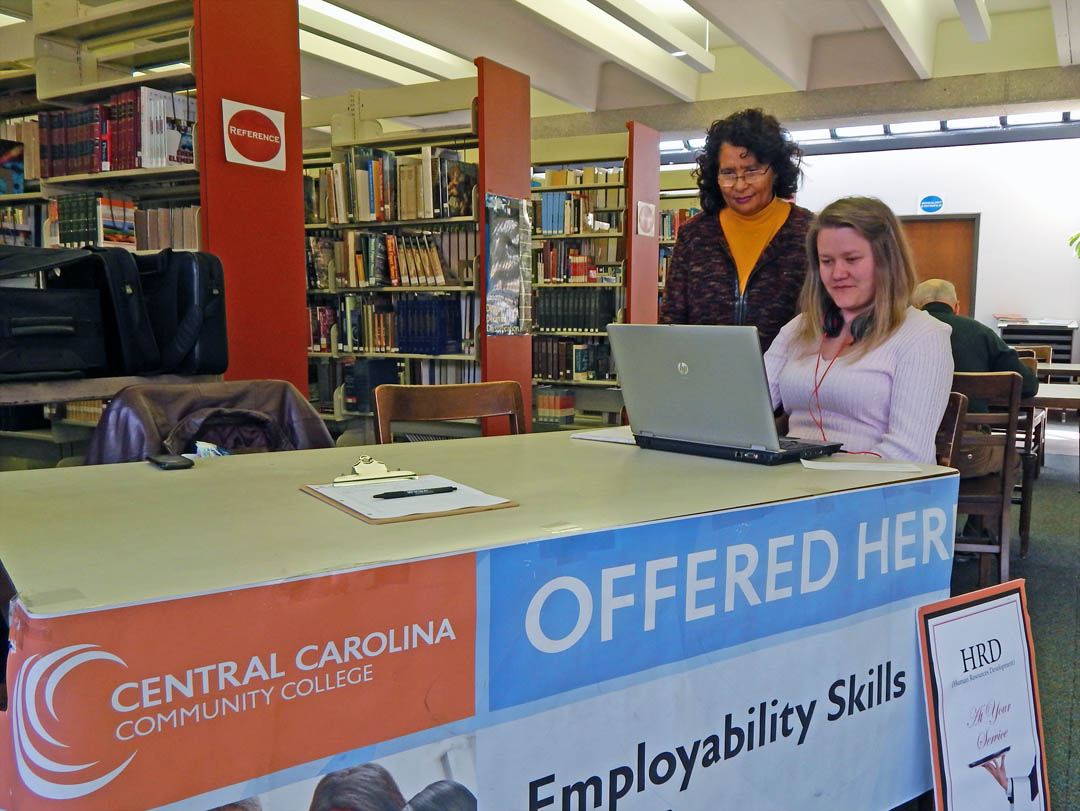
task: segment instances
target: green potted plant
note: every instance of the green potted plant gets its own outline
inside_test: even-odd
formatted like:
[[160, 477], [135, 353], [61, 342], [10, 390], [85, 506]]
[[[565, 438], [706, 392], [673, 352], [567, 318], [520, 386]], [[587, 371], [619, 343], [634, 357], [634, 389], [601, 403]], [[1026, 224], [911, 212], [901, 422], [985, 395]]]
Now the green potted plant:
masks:
[[1074, 249], [1078, 258], [1080, 258], [1080, 232], [1072, 236], [1069, 241], [1069, 245]]

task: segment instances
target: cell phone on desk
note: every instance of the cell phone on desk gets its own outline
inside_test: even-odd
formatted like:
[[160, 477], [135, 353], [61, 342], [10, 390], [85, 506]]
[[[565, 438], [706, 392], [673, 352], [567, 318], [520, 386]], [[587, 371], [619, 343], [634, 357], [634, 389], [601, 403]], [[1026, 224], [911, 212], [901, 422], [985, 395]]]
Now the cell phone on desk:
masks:
[[163, 454], [147, 456], [147, 461], [158, 468], [165, 470], [172, 470], [189, 468], [193, 467], [194, 463], [191, 459], [181, 455]]

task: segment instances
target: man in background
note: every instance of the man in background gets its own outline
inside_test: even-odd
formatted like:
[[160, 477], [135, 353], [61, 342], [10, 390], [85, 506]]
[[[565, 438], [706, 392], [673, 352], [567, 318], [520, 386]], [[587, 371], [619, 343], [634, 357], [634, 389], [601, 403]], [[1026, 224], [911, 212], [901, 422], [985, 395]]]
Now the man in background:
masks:
[[[1032, 397], [1038, 389], [1038, 380], [1034, 372], [1022, 363], [1016, 351], [1007, 345], [996, 332], [975, 319], [957, 314], [958, 304], [954, 284], [942, 279], [930, 279], [918, 284], [912, 296], [912, 305], [925, 311], [952, 327], [951, 344], [955, 372], [1016, 372], [1023, 378], [1022, 398]], [[1002, 449], [997, 447], [973, 448], [969, 457], [956, 461], [962, 478], [970, 478], [1000, 471], [1002, 462]], [[969, 404], [969, 412], [985, 412], [985, 403], [974, 401]]]

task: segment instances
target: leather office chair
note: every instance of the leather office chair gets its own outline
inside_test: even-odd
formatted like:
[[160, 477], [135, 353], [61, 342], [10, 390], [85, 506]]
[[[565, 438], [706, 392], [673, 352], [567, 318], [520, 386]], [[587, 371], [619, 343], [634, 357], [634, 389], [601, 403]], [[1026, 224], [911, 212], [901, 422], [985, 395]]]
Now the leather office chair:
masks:
[[194, 440], [204, 439], [231, 450], [283, 450], [333, 447], [334, 443], [321, 417], [292, 384], [277, 379], [191, 384], [136, 384], [121, 390], [107, 406], [91, 438], [87, 452], [87, 464], [140, 461], [153, 454], [186, 452]]
[[512, 435], [524, 432], [524, 406], [520, 384], [515, 381], [498, 381], [483, 383], [440, 385], [404, 385], [384, 384], [374, 388], [374, 407], [377, 443], [384, 444], [393, 442], [391, 421], [431, 421], [508, 416]]
[[[954, 373], [952, 389], [966, 395], [970, 401], [983, 401], [990, 410], [986, 412], [968, 412], [965, 418], [966, 431], [961, 435], [960, 452], [977, 447], [999, 447], [1003, 450], [1001, 471], [960, 481], [957, 513], [993, 520], [987, 527], [989, 538], [961, 536], [953, 548], [958, 552], [976, 552], [980, 554], [979, 587], [989, 585], [992, 555], [998, 555], [1000, 582], [1008, 580], [1012, 501], [1017, 455], [1016, 439], [1022, 378], [1016, 372], [992, 372], [988, 373]], [[984, 434], [982, 426], [989, 426], [991, 431]]]
[[[1040, 468], [1044, 460], [1047, 419], [1046, 409], [1027, 406], [1021, 408], [1019, 413], [1017, 446], [1021, 461], [1021, 481], [1013, 498], [1013, 504], [1020, 504], [1019, 531], [1021, 542], [1021, 556], [1026, 557], [1029, 544], [1034, 482], [1038, 477]], [[1038, 361], [1034, 358], [1021, 358], [1021, 362], [1034, 371]]]
[[935, 438], [935, 449], [937, 464], [947, 467], [955, 467], [954, 462], [960, 446], [963, 429], [968, 406], [968, 398], [963, 394], [955, 391], [950, 393], [949, 399]]

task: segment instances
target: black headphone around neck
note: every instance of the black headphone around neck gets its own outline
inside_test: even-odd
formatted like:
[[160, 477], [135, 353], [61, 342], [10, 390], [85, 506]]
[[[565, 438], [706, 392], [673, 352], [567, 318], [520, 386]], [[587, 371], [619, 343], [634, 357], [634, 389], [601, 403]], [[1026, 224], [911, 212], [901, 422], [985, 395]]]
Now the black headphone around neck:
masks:
[[[843, 331], [844, 319], [842, 314], [834, 302], [830, 301], [827, 306], [823, 321], [823, 331], [826, 336], [832, 338], [836, 337]], [[872, 326], [872, 310], [855, 317], [851, 324], [850, 331], [853, 343], [863, 339]]]

